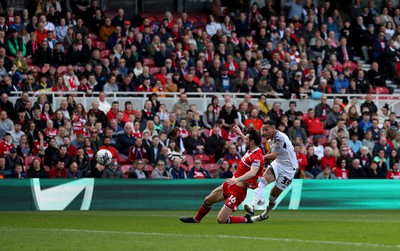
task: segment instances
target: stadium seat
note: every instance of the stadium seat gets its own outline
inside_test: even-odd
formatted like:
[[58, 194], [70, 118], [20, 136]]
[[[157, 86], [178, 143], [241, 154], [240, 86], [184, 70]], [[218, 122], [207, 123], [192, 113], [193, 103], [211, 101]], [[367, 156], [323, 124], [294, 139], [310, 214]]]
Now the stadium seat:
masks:
[[189, 170], [189, 167], [184, 164], [179, 165], [187, 172], [189, 172], [190, 168]]
[[127, 178], [128, 178], [130, 169], [133, 168], [133, 165], [121, 165], [120, 169], [125, 176]]
[[33, 65], [29, 65], [28, 67], [28, 71], [37, 70], [39, 72], [43, 71], [42, 70], [39, 66]]
[[375, 93], [378, 94], [390, 94], [390, 92], [388, 88], [386, 87], [378, 87], [375, 89]]
[[210, 136], [210, 129], [206, 128], [203, 128], [202, 131], [203, 136], [206, 138]]
[[210, 157], [206, 154], [199, 154], [195, 155], [194, 159], [200, 159], [202, 161], [203, 165], [206, 164], [210, 163]]
[[145, 169], [144, 169], [150, 179], [151, 175], [151, 174], [154, 168], [152, 165], [148, 164], [146, 164], [145, 167]]
[[152, 67], [149, 69], [149, 73], [152, 75], [158, 74], [160, 71], [160, 67]]
[[109, 56], [110, 52], [110, 50], [106, 49], [102, 50], [101, 50], [100, 54], [101, 58], [104, 58]]
[[187, 20], [191, 22], [193, 25], [193, 23], [198, 21], [198, 18], [194, 16], [188, 16]]
[[98, 36], [97, 35], [93, 33], [89, 33], [88, 35], [90, 39], [91, 38], [93, 40], [97, 40]]
[[32, 156], [29, 156], [25, 157], [24, 161], [24, 165], [25, 169], [29, 169], [30, 166], [35, 159], [38, 159], [41, 163], [41, 159], [40, 157], [31, 155]]
[[33, 64], [33, 60], [31, 58], [27, 57], [25, 57], [26, 62], [28, 65], [32, 65]]
[[130, 162], [127, 158], [121, 155], [118, 155], [118, 159], [119, 157], [118, 162], [120, 165], [126, 164], [129, 164]]
[[106, 49], [106, 45], [105, 42], [100, 41], [97, 41], [93, 42], [93, 44], [94, 48], [99, 49], [101, 50]]
[[50, 67], [51, 66], [46, 65], [42, 67], [41, 72], [43, 73], [47, 73]]
[[369, 93], [372, 94], [376, 94], [375, 90], [371, 85], [370, 88]]
[[67, 70], [67, 66], [59, 66], [57, 69], [57, 74], [59, 75], [63, 75]]
[[149, 58], [144, 58], [143, 61], [144, 66], [146, 66], [151, 67], [155, 65], [155, 63], [153, 59]]
[[190, 166], [194, 164], [194, 160], [192, 155], [186, 154], [184, 154], [184, 156], [189, 167]]
[[217, 164], [213, 163], [209, 163], [207, 164], [203, 167], [213, 175], [215, 171], [219, 169], [221, 167]]

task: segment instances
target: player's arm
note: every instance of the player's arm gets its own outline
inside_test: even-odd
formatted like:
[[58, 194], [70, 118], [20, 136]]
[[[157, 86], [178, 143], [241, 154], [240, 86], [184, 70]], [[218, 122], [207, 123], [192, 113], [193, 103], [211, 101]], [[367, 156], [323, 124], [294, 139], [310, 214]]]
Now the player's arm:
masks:
[[241, 139], [245, 142], [247, 141], [246, 137], [242, 132], [239, 126], [238, 125], [234, 125], [233, 129], [234, 129], [235, 132], [239, 135]]
[[278, 152], [274, 151], [272, 152], [267, 154], [263, 156], [265, 161], [272, 161], [276, 159], [278, 155]]
[[256, 176], [260, 167], [256, 165], [252, 165], [249, 171], [243, 175], [239, 177], [234, 177], [226, 181], [231, 185], [236, 184], [239, 182], [244, 182]]

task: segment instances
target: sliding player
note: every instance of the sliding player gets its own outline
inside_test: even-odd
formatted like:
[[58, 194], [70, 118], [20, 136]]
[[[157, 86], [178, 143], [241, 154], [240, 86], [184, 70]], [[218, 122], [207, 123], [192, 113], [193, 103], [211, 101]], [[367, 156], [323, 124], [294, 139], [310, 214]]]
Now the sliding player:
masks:
[[250, 215], [242, 216], [232, 216], [233, 213], [243, 201], [246, 197], [247, 192], [247, 188], [256, 189], [257, 185], [258, 174], [260, 174], [264, 167], [264, 163], [262, 151], [259, 147], [261, 140], [261, 134], [252, 128], [249, 128], [246, 136], [243, 134], [238, 126], [234, 126], [234, 129], [246, 143], [246, 147], [247, 151], [240, 161], [233, 178], [229, 179], [215, 189], [207, 196], [194, 217], [181, 217], [180, 220], [185, 223], [199, 223], [206, 214], [211, 210], [211, 206], [215, 203], [225, 200], [225, 203], [221, 209], [217, 217], [218, 223], [252, 223]]
[[[293, 145], [287, 135], [277, 130], [274, 122], [269, 121], [263, 126], [263, 131], [267, 139], [270, 139], [270, 152], [264, 155], [264, 161], [272, 161], [271, 164], [264, 173], [254, 194], [251, 206], [246, 204], [243, 206], [247, 212], [246, 217], [251, 216], [252, 221], [260, 221], [268, 219], [270, 213], [276, 204], [276, 201], [279, 196], [291, 183], [298, 167], [298, 164]], [[258, 204], [261, 199], [266, 186], [273, 181], [276, 181], [275, 185], [272, 189], [270, 193], [268, 206], [262, 214], [258, 216], [254, 216], [254, 207]]]

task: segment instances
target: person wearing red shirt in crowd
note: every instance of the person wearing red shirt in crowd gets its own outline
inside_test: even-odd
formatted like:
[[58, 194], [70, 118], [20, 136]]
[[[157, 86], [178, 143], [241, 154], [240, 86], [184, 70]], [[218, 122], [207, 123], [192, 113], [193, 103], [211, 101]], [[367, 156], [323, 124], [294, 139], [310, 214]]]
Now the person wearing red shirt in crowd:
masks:
[[257, 109], [252, 109], [250, 114], [250, 118], [246, 119], [244, 122], [245, 127], [248, 128], [252, 123], [253, 127], [257, 130], [260, 130], [263, 124], [263, 121], [259, 118], [258, 117], [258, 113]]
[[201, 159], [195, 159], [193, 168], [189, 171], [188, 176], [188, 178], [197, 179], [207, 179], [212, 178], [209, 172], [210, 171], [208, 171], [202, 167], [202, 163]]
[[233, 178], [229, 179], [210, 193], [204, 200], [197, 213], [194, 217], [180, 217], [180, 220], [185, 223], [199, 223], [210, 211], [213, 204], [225, 200], [225, 204], [221, 208], [216, 221], [221, 224], [230, 223], [251, 223], [252, 221], [249, 215], [245, 216], [232, 216], [233, 213], [244, 200], [247, 192], [247, 188], [254, 189], [258, 187], [257, 181], [258, 179], [258, 175], [262, 172], [264, 165], [264, 159], [262, 151], [259, 147], [261, 140], [261, 136], [258, 131], [254, 130], [253, 128], [249, 128], [246, 137], [241, 131], [239, 127], [235, 125], [235, 130], [246, 143], [247, 152], [242, 158], [235, 173]]
[[228, 74], [230, 77], [234, 77], [237, 69], [239, 69], [239, 64], [234, 60], [233, 59], [233, 55], [229, 54], [226, 58], [226, 61], [224, 65], [227, 70], [228, 68]]
[[42, 44], [42, 43], [47, 37], [47, 30], [43, 27], [45, 27], [45, 23], [43, 22], [39, 22], [36, 30], [35, 31], [36, 36], [36, 40], [38, 44]]
[[306, 168], [308, 164], [308, 160], [305, 154], [301, 153], [300, 148], [301, 150], [300, 145], [294, 145], [294, 150], [296, 154], [296, 156], [298, 163], [299, 169], [302, 171], [306, 171]]
[[68, 178], [68, 173], [66, 168], [65, 167], [65, 163], [61, 160], [59, 160], [56, 166], [52, 168], [51, 169], [49, 173], [49, 178], [64, 178], [64, 179]]
[[229, 131], [226, 133], [224, 138], [229, 142], [236, 142], [239, 137], [239, 135], [235, 132], [234, 127], [234, 125], [231, 125]]
[[137, 138], [134, 146], [130, 147], [128, 157], [129, 161], [134, 162], [139, 159], [141, 159], [147, 163], [149, 163], [149, 161], [146, 149], [143, 146], [143, 142], [142, 138]]
[[4, 137], [4, 141], [0, 143], [0, 156], [5, 156], [9, 153], [12, 148], [15, 148], [15, 146], [12, 142], [12, 138], [10, 133], [6, 133]]
[[387, 179], [400, 179], [400, 174], [399, 163], [398, 162], [394, 163], [394, 164], [392, 168], [394, 169], [388, 171], [386, 178]]
[[334, 171], [334, 169], [337, 165], [336, 164], [336, 159], [332, 152], [332, 149], [329, 147], [325, 147], [324, 154], [324, 155], [321, 159], [321, 169], [324, 169], [325, 167], [326, 166], [330, 166]]
[[80, 133], [84, 133], [84, 128], [86, 121], [80, 117], [78, 111], [74, 110], [73, 113], [73, 120], [71, 121], [72, 125], [72, 128], [75, 134], [76, 135]]
[[153, 111], [153, 103], [149, 100], [147, 100], [144, 105], [144, 109], [141, 111], [142, 115], [142, 116], [146, 121], [149, 120], [153, 120], [154, 118], [155, 113]]
[[129, 120], [130, 115], [136, 116], [135, 115], [135, 110], [133, 108], [131, 101], [126, 101], [125, 104], [125, 110], [123, 111], [124, 115], [123, 120], [124, 123], [127, 123]]
[[111, 108], [107, 113], [107, 120], [110, 121], [111, 119], [115, 119], [117, 118], [117, 114], [119, 110], [119, 102], [117, 101], [113, 101], [112, 104]]
[[77, 148], [71, 144], [71, 140], [69, 136], [64, 136], [63, 138], [63, 142], [64, 144], [67, 148], [67, 154], [72, 158], [76, 156], [77, 154]]
[[184, 139], [188, 137], [190, 133], [189, 132], [187, 129], [187, 121], [183, 119], [179, 122], [180, 126], [178, 129], [179, 130], [178, 133], [181, 138]]
[[228, 161], [229, 165], [229, 166], [233, 166], [237, 167], [239, 164], [241, 160], [241, 158], [237, 152], [237, 149], [235, 144], [231, 144], [228, 149], [228, 153], [225, 154], [224, 159], [226, 161]]
[[134, 126], [132, 132], [132, 136], [136, 138], [141, 138], [143, 137], [143, 133], [140, 130], [140, 122], [136, 121], [135, 123], [134, 121]]
[[307, 130], [308, 136], [319, 135], [323, 134], [323, 126], [319, 118], [315, 116], [315, 112], [314, 109], [310, 108], [309, 110], [308, 108], [308, 116], [305, 117], [304, 121], [307, 127]]
[[103, 149], [107, 149], [108, 150], [112, 153], [113, 159], [119, 159], [118, 154], [118, 153], [115, 147], [111, 145], [111, 137], [105, 137], [103, 143], [103, 145], [99, 147], [99, 150]]
[[47, 139], [56, 137], [58, 135], [58, 131], [55, 127], [54, 129], [54, 122], [51, 120], [47, 120], [46, 124], [46, 128], [43, 130], [44, 134]]

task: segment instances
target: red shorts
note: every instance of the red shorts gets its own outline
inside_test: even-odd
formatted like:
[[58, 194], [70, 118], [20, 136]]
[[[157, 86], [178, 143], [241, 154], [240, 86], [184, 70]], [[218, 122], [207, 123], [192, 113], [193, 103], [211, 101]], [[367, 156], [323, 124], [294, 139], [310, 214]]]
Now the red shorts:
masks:
[[240, 187], [236, 185], [230, 185], [226, 182], [224, 182], [223, 185], [223, 194], [226, 199], [225, 203], [224, 205], [233, 211], [236, 211], [239, 205], [245, 200], [247, 193], [247, 188], [243, 187]]

